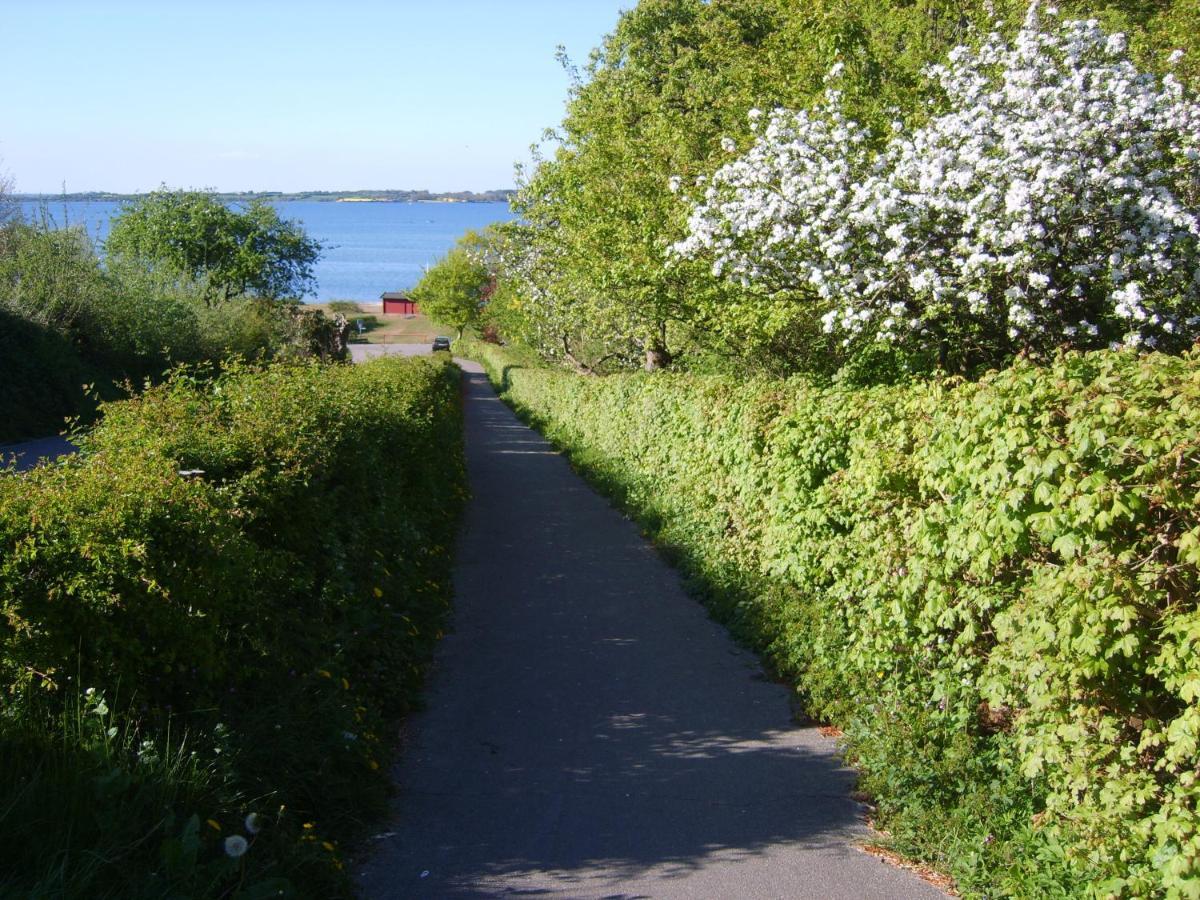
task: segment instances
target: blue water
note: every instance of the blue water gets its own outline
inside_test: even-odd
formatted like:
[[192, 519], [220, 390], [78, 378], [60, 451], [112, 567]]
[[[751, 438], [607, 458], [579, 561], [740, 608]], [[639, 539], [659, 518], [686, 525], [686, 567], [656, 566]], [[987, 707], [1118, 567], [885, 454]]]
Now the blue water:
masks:
[[[444, 254], [465, 231], [514, 218], [505, 203], [353, 203], [291, 201], [274, 203], [282, 218], [300, 221], [309, 235], [327, 245], [314, 270], [318, 283], [316, 301], [341, 299], [376, 302], [382, 292], [411, 289], [419, 280], [425, 268]], [[108, 233], [109, 219], [120, 209], [116, 203], [49, 201], [44, 209], [56, 225], [83, 225], [99, 247]], [[41, 215], [41, 204], [28, 202], [21, 204], [27, 220]]]

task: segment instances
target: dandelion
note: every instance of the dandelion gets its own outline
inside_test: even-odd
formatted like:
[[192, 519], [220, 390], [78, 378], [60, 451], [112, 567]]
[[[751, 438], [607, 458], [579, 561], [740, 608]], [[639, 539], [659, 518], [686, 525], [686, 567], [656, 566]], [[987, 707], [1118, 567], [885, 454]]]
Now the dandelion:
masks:
[[261, 819], [257, 813], [253, 812], [246, 816], [244, 823], [245, 830], [252, 835], [258, 834], [261, 829]]
[[248, 849], [249, 844], [245, 837], [241, 835], [233, 835], [226, 838], [224, 842], [224, 852], [230, 857], [235, 859], [240, 857], [245, 854]]

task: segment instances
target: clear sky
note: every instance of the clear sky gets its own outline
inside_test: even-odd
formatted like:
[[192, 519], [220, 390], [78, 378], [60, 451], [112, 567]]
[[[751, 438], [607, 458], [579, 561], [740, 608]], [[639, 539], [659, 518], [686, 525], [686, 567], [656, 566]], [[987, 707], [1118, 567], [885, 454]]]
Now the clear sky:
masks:
[[528, 146], [561, 120], [569, 80], [553, 57], [562, 43], [574, 61], [581, 64], [634, 0], [326, 0], [322, 2], [259, 0], [156, 0], [152, 2], [0, 0], [0, 85], [0, 170], [24, 193], [99, 190], [134, 192], [167, 186], [235, 190], [378, 189], [481, 190], [512, 186], [514, 161], [528, 158]]

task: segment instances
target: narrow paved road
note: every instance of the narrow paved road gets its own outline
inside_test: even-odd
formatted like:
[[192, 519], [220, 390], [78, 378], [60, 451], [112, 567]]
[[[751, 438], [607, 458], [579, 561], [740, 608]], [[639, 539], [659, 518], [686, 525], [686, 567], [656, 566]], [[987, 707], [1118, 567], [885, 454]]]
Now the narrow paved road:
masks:
[[395, 344], [349, 344], [348, 347], [352, 360], [357, 363], [380, 356], [391, 355], [411, 356], [432, 354], [431, 343], [423, 343]]
[[522, 425], [496, 397], [477, 366], [466, 363], [467, 453], [473, 496], [458, 552], [455, 629], [442, 644], [424, 712], [409, 722], [407, 744], [394, 774], [400, 785], [395, 818], [356, 873], [366, 898], [541, 896], [583, 898], [935, 898], [943, 895], [916, 878], [852, 847], [865, 833], [858, 807], [848, 796], [853, 780], [826, 738], [791, 723], [786, 689], [765, 680], [753, 656], [739, 649], [682, 590], [677, 575], [658, 559], [634, 526], [589, 489], [539, 435]]

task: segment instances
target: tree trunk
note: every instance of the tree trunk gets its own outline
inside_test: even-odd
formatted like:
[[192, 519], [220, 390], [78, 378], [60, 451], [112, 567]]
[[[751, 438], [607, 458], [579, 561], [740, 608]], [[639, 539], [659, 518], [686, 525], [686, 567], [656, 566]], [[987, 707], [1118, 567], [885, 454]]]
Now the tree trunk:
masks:
[[646, 346], [645, 355], [644, 370], [650, 372], [665, 368], [671, 363], [672, 357], [666, 346], [666, 328], [665, 323], [660, 327], [660, 334], [654, 337]]

